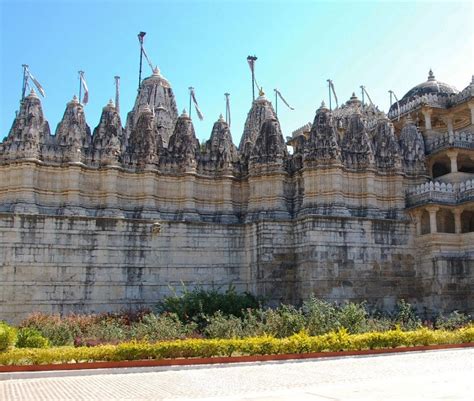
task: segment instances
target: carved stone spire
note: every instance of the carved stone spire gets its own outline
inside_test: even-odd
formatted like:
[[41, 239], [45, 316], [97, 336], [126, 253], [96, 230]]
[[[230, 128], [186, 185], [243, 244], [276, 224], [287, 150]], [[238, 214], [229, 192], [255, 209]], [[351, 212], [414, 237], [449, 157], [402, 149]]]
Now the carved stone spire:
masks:
[[137, 111], [138, 115], [137, 121], [131, 132], [124, 158], [126, 164], [130, 164], [140, 169], [158, 163], [159, 154], [162, 147], [162, 140], [155, 123], [153, 113], [149, 106], [145, 104]]
[[374, 158], [374, 154], [371, 141], [368, 135], [361, 113], [355, 113], [350, 116], [348, 123], [348, 128], [342, 141], [342, 158], [346, 167], [353, 169], [365, 169], [374, 165], [375, 161]]
[[3, 157], [9, 159], [28, 158], [39, 159], [41, 156], [41, 145], [50, 140], [50, 130], [48, 122], [44, 118], [40, 99], [32, 89], [31, 92], [23, 101], [20, 106], [20, 110], [15, 118], [11, 129], [3, 144]]
[[172, 134], [178, 117], [178, 112], [174, 94], [169, 82], [162, 76], [158, 68], [156, 68], [150, 77], [144, 79], [141, 84], [133, 109], [128, 113], [126, 124], [126, 138], [129, 138], [139, 119], [139, 109], [146, 105], [148, 105], [154, 115], [154, 123], [163, 141], [164, 146], [167, 146], [169, 138]]
[[173, 135], [169, 138], [168, 152], [173, 162], [177, 163], [178, 167], [182, 168], [195, 167], [198, 159], [200, 147], [199, 141], [196, 137], [192, 121], [186, 112], [186, 110], [184, 110], [181, 116], [178, 117]]
[[118, 161], [122, 147], [123, 135], [120, 117], [112, 100], [110, 100], [108, 104], [103, 108], [99, 124], [94, 130], [92, 139], [94, 151], [94, 158], [102, 164], [111, 164]]
[[214, 123], [210, 139], [206, 143], [205, 164], [214, 169], [220, 170], [225, 169], [231, 169], [233, 163], [237, 162], [238, 158], [237, 149], [233, 143], [231, 133], [228, 125], [224, 120], [222, 114], [217, 122]]
[[405, 124], [401, 131], [400, 138], [400, 146], [404, 172], [410, 174], [426, 174], [425, 153], [425, 146], [423, 137], [411, 119], [408, 118], [405, 122]]
[[288, 156], [288, 153], [278, 120], [274, 117], [265, 120], [256, 139], [252, 152], [251, 159], [252, 164], [257, 163], [277, 162], [281, 161]]
[[276, 117], [272, 104], [266, 98], [264, 94], [261, 94], [253, 103], [246, 120], [242, 137], [240, 142], [239, 149], [244, 158], [248, 158], [252, 152], [252, 149], [255, 144], [258, 135], [263, 124], [267, 119]]
[[381, 170], [386, 170], [401, 169], [401, 162], [400, 149], [394, 133], [394, 129], [393, 125], [388, 118], [385, 117], [378, 120], [373, 139], [375, 158], [377, 168]]
[[317, 112], [313, 124], [311, 128], [310, 135], [305, 152], [305, 162], [316, 162], [319, 164], [324, 164], [341, 163], [341, 151], [338, 142], [338, 137], [330, 111], [328, 110], [323, 102]]
[[81, 161], [87, 148], [89, 148], [91, 137], [90, 129], [86, 122], [83, 105], [79, 103], [78, 99], [75, 95], [72, 100], [67, 105], [65, 112], [61, 121], [57, 126], [55, 138], [56, 138], [56, 143], [64, 149], [66, 160], [76, 162]]

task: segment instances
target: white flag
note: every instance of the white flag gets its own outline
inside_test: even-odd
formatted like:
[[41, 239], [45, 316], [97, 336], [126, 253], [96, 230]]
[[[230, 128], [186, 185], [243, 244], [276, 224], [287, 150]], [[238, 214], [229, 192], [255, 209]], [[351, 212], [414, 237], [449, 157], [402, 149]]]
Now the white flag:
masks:
[[35, 78], [27, 68], [27, 72], [29, 77], [33, 82], [42, 96], [45, 97], [45, 92], [42, 86], [41, 85]]
[[283, 97], [280, 92], [276, 88], [275, 91], [280, 98], [290, 110], [294, 110], [294, 108], [290, 106], [287, 102]]
[[190, 95], [196, 110], [197, 115], [200, 120], [203, 120], [204, 117], [202, 113], [199, 108], [195, 95], [194, 88], [190, 88]]
[[338, 107], [338, 101], [337, 96], [335, 92], [334, 84], [333, 83], [331, 79], [329, 82], [329, 83], [335, 98], [336, 103], [336, 107]]
[[78, 73], [80, 74], [80, 78], [81, 84], [84, 90], [84, 93], [82, 102], [85, 106], [88, 102], [89, 94], [88, 88], [84, 77], [84, 73], [85, 72], [81, 71]]

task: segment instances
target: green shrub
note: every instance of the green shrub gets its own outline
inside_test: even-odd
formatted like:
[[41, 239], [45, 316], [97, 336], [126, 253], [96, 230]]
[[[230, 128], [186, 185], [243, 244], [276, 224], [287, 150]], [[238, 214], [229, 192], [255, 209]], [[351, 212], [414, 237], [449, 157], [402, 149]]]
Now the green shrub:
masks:
[[311, 296], [310, 298], [303, 303], [302, 310], [306, 320], [306, 327], [310, 336], [318, 335], [338, 330], [341, 326], [338, 320], [338, 315], [336, 307], [334, 305]]
[[13, 327], [9, 326], [6, 322], [0, 321], [0, 352], [4, 351], [13, 346], [15, 343], [17, 335], [17, 330]]
[[181, 295], [175, 294], [165, 298], [157, 305], [158, 313], [175, 313], [183, 323], [191, 321], [197, 322], [201, 329], [206, 325], [206, 316], [211, 316], [220, 311], [225, 315], [232, 315], [238, 317], [242, 317], [243, 311], [249, 308], [257, 308], [259, 305], [259, 299], [253, 295], [247, 292], [241, 294], [237, 293], [234, 287], [230, 286], [225, 292], [221, 292], [217, 289], [206, 290], [201, 288], [195, 288], [190, 291], [185, 288]]
[[243, 328], [243, 323], [241, 319], [231, 315], [226, 317], [221, 311], [217, 311], [214, 315], [207, 318], [207, 324], [204, 330], [205, 336], [209, 338], [238, 338], [242, 337], [244, 333]]
[[169, 313], [168, 314], [156, 315], [151, 313], [143, 316], [140, 321], [133, 323], [130, 329], [130, 337], [140, 341], [147, 341], [151, 342], [165, 340], [182, 339], [193, 334], [198, 326], [194, 323], [190, 323], [186, 324], [180, 321], [177, 315]]
[[263, 315], [266, 333], [275, 337], [282, 338], [287, 337], [299, 332], [305, 328], [305, 320], [303, 315], [300, 310], [290, 305], [282, 305], [276, 309], [267, 309]]
[[455, 311], [446, 316], [441, 315], [437, 318], [435, 322], [435, 327], [439, 329], [450, 330], [458, 329], [462, 327], [467, 326], [471, 321], [470, 316], [463, 313], [457, 312], [459, 311]]
[[50, 346], [49, 342], [38, 330], [30, 328], [21, 328], [18, 332], [16, 343], [16, 348], [46, 348]]
[[338, 322], [341, 327], [346, 329], [350, 334], [360, 333], [366, 331], [368, 325], [367, 318], [368, 314], [365, 308], [365, 303], [353, 303], [349, 302], [340, 307], [337, 313], [337, 318]]
[[422, 327], [422, 323], [416, 312], [414, 307], [403, 299], [401, 299], [397, 304], [396, 312], [394, 321], [404, 330], [415, 330]]

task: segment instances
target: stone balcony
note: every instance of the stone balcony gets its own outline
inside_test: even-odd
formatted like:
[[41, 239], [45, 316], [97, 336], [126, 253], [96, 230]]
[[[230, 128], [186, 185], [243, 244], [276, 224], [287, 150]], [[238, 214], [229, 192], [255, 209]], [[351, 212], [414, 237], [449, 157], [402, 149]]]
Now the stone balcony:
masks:
[[470, 150], [474, 150], [474, 134], [470, 131], [463, 131], [461, 132], [447, 133], [444, 135], [427, 142], [426, 145], [426, 155], [432, 154], [444, 149], [453, 148], [466, 149]]
[[413, 207], [428, 204], [457, 205], [466, 202], [474, 200], [474, 178], [458, 184], [435, 182], [431, 181], [417, 186], [407, 191], [406, 200], [407, 207]]

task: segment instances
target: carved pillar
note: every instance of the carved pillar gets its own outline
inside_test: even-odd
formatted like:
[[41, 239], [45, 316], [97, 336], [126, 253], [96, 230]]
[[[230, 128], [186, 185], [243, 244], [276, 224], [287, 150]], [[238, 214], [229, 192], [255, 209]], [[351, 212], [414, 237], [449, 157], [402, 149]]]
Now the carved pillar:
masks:
[[452, 115], [448, 115], [444, 117], [443, 116], [443, 121], [446, 125], [450, 136], [454, 135], [454, 128], [453, 121], [453, 117]]
[[429, 212], [430, 222], [430, 233], [437, 233], [437, 222], [436, 218], [437, 212], [439, 209], [439, 207], [434, 206], [430, 206], [425, 209]]
[[471, 114], [471, 125], [474, 125], [474, 102], [468, 102], [468, 106], [470, 110]]
[[457, 161], [458, 151], [451, 150], [451, 151], [446, 152], [446, 154], [449, 158], [451, 163], [451, 173], [459, 172], [458, 171]]
[[423, 109], [422, 111], [425, 121], [425, 129], [427, 130], [431, 130], [432, 128], [431, 120], [432, 110], [430, 109]]
[[418, 236], [422, 234], [422, 225], [421, 221], [422, 213], [421, 209], [413, 212], [413, 215], [415, 219], [416, 233]]
[[454, 216], [455, 226], [455, 232], [456, 234], [460, 234], [462, 232], [461, 217], [463, 210], [459, 208], [455, 208], [457, 209], [453, 209], [452, 212]]

